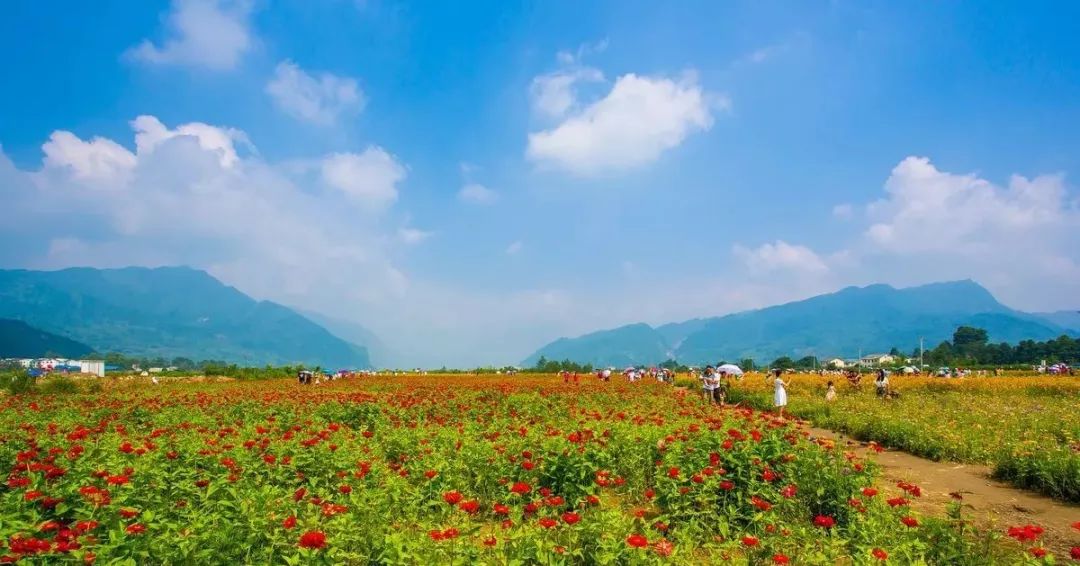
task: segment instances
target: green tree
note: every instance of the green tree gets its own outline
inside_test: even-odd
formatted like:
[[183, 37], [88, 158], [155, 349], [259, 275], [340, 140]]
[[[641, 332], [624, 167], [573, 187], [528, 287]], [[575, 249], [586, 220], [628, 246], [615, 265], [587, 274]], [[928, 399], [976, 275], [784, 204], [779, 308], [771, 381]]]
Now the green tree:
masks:
[[786, 356], [781, 356], [773, 361], [770, 365], [771, 368], [790, 369], [795, 367], [795, 363], [790, 357]]

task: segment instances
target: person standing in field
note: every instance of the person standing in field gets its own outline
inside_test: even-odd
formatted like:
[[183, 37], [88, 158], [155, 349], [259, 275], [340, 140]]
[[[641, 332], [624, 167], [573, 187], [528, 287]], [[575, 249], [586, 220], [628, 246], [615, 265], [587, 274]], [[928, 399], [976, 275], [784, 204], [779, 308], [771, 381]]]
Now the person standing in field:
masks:
[[883, 399], [887, 397], [889, 384], [888, 376], [886, 370], [879, 368], [877, 377], [875, 381], [876, 392], [878, 397]]
[[825, 395], [825, 400], [831, 402], [836, 399], [837, 395], [836, 389], [835, 389], [833, 381], [830, 380], [827, 385], [827, 391]]
[[712, 402], [715, 379], [715, 371], [713, 366], [709, 365], [705, 369], [703, 373], [701, 374], [703, 398], [707, 404]]
[[730, 377], [726, 371], [722, 370], [717, 370], [716, 388], [714, 389], [713, 396], [714, 400], [722, 407], [725, 405], [726, 397], [729, 391], [730, 385]]
[[787, 396], [786, 387], [789, 385], [781, 379], [782, 369], [774, 369], [774, 406], [777, 408], [780, 418], [783, 418], [783, 413], [787, 403]]

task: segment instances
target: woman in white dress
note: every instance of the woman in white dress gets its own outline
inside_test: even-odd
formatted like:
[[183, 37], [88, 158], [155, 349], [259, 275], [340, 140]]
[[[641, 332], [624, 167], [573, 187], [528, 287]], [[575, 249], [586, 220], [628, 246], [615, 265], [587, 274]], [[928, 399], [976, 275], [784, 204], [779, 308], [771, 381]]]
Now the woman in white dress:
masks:
[[777, 409], [780, 417], [783, 418], [783, 411], [787, 404], [787, 395], [786, 388], [787, 384], [782, 380], [780, 371], [775, 371], [774, 386], [774, 405]]

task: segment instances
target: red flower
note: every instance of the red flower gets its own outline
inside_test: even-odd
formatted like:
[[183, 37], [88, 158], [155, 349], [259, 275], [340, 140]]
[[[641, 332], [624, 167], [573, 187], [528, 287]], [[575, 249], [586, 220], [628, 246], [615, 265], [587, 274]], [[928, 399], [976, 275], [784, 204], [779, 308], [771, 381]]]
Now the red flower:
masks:
[[632, 534], [627, 537], [626, 542], [629, 546], [637, 548], [643, 548], [648, 546], [648, 541], [646, 537], [640, 534]]
[[553, 519], [545, 517], [539, 520], [539, 524], [543, 527], [548, 529], [553, 527], [557, 525], [557, 521]]
[[460, 532], [455, 528], [452, 527], [445, 530], [441, 533], [442, 538], [445, 540], [456, 538]]
[[916, 518], [910, 516], [906, 516], [901, 518], [901, 522], [908, 527], [913, 528], [918, 526], [920, 524]]
[[862, 490], [862, 494], [866, 497], [872, 497], [877, 496], [878, 492], [876, 489], [869, 487], [867, 487]]
[[146, 526], [136, 523], [126, 527], [125, 531], [127, 534], [134, 535], [140, 534], [146, 531]]
[[309, 531], [304, 533], [300, 536], [298, 544], [301, 548], [316, 549], [323, 549], [326, 545], [326, 536], [323, 532], [317, 531]]
[[515, 482], [512, 486], [510, 492], [520, 495], [525, 495], [531, 492], [531, 488], [528, 483], [522, 482]]
[[1046, 549], [1041, 547], [1034, 547], [1029, 549], [1029, 552], [1036, 558], [1043, 558], [1047, 553]]
[[283, 520], [282, 524], [283, 528], [290, 530], [296, 526], [297, 520], [295, 516], [290, 516]]
[[647, 499], [651, 499], [655, 497], [655, 492], [653, 489], [649, 488], [645, 490], [644, 495]]
[[879, 560], [883, 561], [888, 558], [887, 552], [880, 548], [876, 548], [872, 550], [872, 555]]
[[135, 517], [139, 514], [139, 510], [127, 508], [123, 508], [119, 510], [119, 513], [123, 518], [128, 519]]
[[835, 520], [831, 517], [822, 515], [819, 515], [814, 518], [814, 525], [823, 528], [832, 528], [835, 524]]
[[900, 506], [904, 506], [909, 504], [908, 500], [902, 497], [895, 497], [897, 498], [888, 499], [887, 502], [889, 506], [894, 507]]
[[111, 485], [123, 485], [129, 483], [129, 479], [127, 476], [119, 475], [112, 475], [114, 476], [109, 476], [106, 480], [107, 483]]
[[493, 547], [497, 544], [497, 540], [496, 537], [492, 536], [488, 536], [483, 541], [484, 546]]
[[751, 502], [754, 506], [763, 511], [768, 511], [772, 506], [770, 503], [764, 500], [757, 496], [751, 496]]
[[85, 533], [92, 530], [96, 529], [99, 525], [98, 521], [89, 520], [85, 521], [80, 521], [75, 524], [75, 530], [80, 533]]
[[1038, 539], [1044, 531], [1040, 526], [1028, 524], [1028, 525], [1010, 527], [1007, 532], [1008, 536], [1016, 539], [1021, 542], [1031, 542]]
[[774, 554], [771, 561], [775, 564], [789, 564], [790, 560], [789, 557], [783, 554]]
[[657, 555], [664, 557], [670, 556], [674, 549], [674, 545], [668, 540], [662, 538], [654, 543], [653, 548]]
[[581, 516], [579, 514], [572, 512], [567, 512], [562, 515], [563, 521], [568, 524], [572, 525], [577, 523], [581, 520]]
[[477, 513], [479, 509], [480, 505], [478, 501], [474, 500], [468, 500], [460, 503], [458, 507], [463, 511], [471, 515]]
[[444, 493], [442, 497], [445, 502], [450, 505], [456, 505], [463, 499], [463, 495], [459, 492], [455, 490]]
[[680, 469], [677, 467], [672, 467], [668, 470], [667, 474], [669, 478], [676, 479], [679, 477], [680, 473]]
[[744, 536], [741, 540], [742, 544], [748, 547], [756, 547], [759, 543], [759, 539], [755, 537], [751, 536]]
[[797, 486], [793, 484], [785, 487], [781, 490], [781, 495], [786, 498], [793, 498], [797, 493]]
[[434, 470], [427, 470], [424, 474], [427, 479], [432, 479], [437, 476], [438, 472]]
[[347, 494], [351, 493], [352, 489], [350, 485], [346, 484], [342, 484], [339, 488], [339, 492], [343, 494]]
[[505, 505], [500, 503], [493, 504], [493, 513], [500, 515], [508, 515], [510, 511], [509, 507]]
[[591, 495], [587, 496], [586, 501], [591, 505], [599, 505], [600, 503], [600, 499], [594, 495]]
[[293, 497], [294, 501], [297, 502], [301, 501], [304, 497], [306, 493], [306, 488], [299, 488], [294, 492]]
[[1072, 524], [1071, 526], [1078, 531], [1080, 531], [1080, 521], [1076, 521], [1078, 522]]
[[722, 490], [729, 491], [734, 489], [735, 485], [732, 481], [724, 480], [719, 483], [719, 486]]
[[1074, 560], [1080, 561], [1080, 546], [1076, 547], [1072, 547], [1071, 550], [1071, 558]]

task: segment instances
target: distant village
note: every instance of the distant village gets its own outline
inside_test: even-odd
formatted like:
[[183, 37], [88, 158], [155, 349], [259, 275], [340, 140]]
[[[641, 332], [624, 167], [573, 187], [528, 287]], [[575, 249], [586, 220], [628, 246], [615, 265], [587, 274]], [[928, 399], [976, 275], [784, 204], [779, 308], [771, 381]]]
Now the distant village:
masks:
[[119, 371], [119, 367], [107, 367], [103, 360], [81, 360], [61, 358], [8, 358], [0, 361], [5, 365], [20, 365], [28, 370], [29, 374], [34, 377], [55, 373], [62, 374], [84, 374], [104, 377], [107, 370]]

